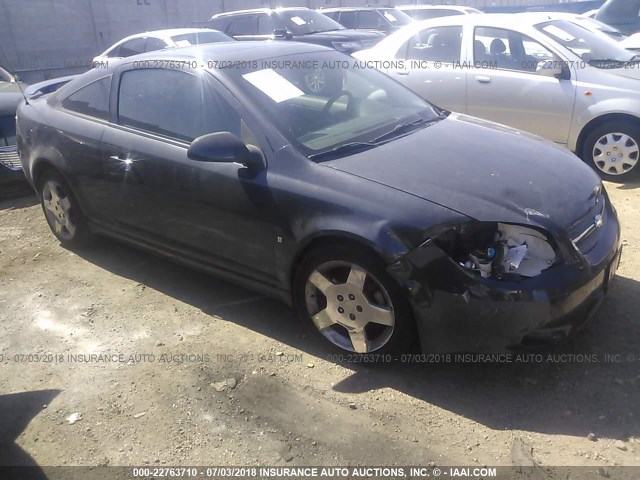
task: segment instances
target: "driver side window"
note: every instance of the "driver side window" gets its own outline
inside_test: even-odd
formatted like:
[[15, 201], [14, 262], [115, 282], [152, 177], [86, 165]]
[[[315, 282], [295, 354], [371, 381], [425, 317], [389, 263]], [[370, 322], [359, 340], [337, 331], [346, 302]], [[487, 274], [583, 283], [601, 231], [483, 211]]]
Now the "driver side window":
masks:
[[180, 71], [164, 69], [140, 69], [126, 71], [121, 77], [118, 105], [119, 124], [174, 139], [190, 142], [200, 136], [210, 133], [228, 131], [237, 135], [241, 135], [241, 120], [237, 112], [216, 92], [205, 83], [201, 77]]

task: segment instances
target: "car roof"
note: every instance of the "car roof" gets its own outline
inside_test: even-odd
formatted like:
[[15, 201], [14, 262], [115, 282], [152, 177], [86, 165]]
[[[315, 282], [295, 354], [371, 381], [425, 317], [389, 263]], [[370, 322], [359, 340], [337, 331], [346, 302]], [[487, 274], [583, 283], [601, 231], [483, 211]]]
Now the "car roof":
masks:
[[334, 49], [314, 44], [291, 41], [286, 42], [272, 41], [229, 41], [185, 47], [171, 48], [139, 54], [121, 59], [116, 62], [110, 62], [108, 68], [95, 68], [79, 76], [56, 91], [51, 98], [60, 100], [94, 82], [112, 75], [116, 69], [126, 65], [147, 60], [154, 61], [165, 61], [190, 62], [197, 59], [204, 70], [215, 70], [215, 68], [208, 68], [208, 60], [215, 60], [215, 65], [233, 65], [244, 62], [250, 62], [296, 54], [305, 54], [317, 52], [335, 52]]
[[355, 11], [368, 10], [372, 11], [387, 10], [391, 10], [396, 7], [382, 6], [384, 7], [374, 7], [370, 6], [356, 7], [350, 6], [352, 7], [339, 7], [321, 8], [318, 10], [322, 13], [326, 12], [347, 11]]
[[428, 10], [433, 9], [448, 10], [463, 11], [474, 10], [478, 10], [473, 7], [460, 6], [452, 5], [400, 5], [395, 8], [402, 10], [408, 9], [406, 10]]
[[266, 14], [276, 13], [282, 11], [289, 11], [312, 10], [306, 7], [283, 7], [279, 8], [272, 9], [268, 8], [261, 8], [240, 10], [220, 13], [213, 15], [212, 19], [217, 18], [221, 18], [234, 16], [239, 15], [247, 14], [268, 13]]
[[96, 69], [108, 72], [125, 64], [148, 60], [194, 60], [202, 61], [215, 60], [217, 64], [234, 64], [240, 62], [251, 62], [268, 58], [276, 58], [281, 56], [319, 52], [336, 51], [328, 47], [312, 44], [293, 41], [289, 42], [267, 41], [231, 41], [176, 48], [169, 48], [162, 50], [144, 53], [125, 58], [116, 63], [111, 69]]
[[151, 37], [159, 38], [163, 39], [168, 38], [179, 35], [189, 34], [194, 33], [209, 32], [213, 31], [217, 32], [219, 31], [213, 29], [207, 28], [175, 28], [173, 29], [167, 29], [150, 31], [134, 34], [124, 38], [116, 43], [122, 43], [136, 38]]
[[576, 19], [581, 20], [580, 16], [573, 14], [565, 14], [561, 17], [553, 13], [533, 12], [526, 12], [524, 13], [494, 13], [478, 15], [462, 15], [439, 17], [416, 22], [404, 28], [409, 29], [421, 30], [425, 25], [432, 25], [436, 26], [453, 24], [458, 25], [464, 25], [468, 24], [473, 25], [481, 23], [484, 26], [489, 26], [516, 29], [520, 27], [529, 27], [549, 20], [570, 19]]

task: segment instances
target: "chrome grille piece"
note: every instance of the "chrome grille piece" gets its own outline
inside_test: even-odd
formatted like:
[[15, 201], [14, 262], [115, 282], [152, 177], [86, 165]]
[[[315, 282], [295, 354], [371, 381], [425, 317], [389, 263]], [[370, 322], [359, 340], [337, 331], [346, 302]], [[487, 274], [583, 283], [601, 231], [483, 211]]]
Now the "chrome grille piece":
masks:
[[582, 254], [586, 254], [596, 245], [599, 238], [598, 234], [606, 221], [606, 198], [601, 189], [597, 189], [594, 195], [590, 201], [593, 201], [593, 205], [588, 212], [571, 226], [569, 230], [570, 237], [574, 245]]

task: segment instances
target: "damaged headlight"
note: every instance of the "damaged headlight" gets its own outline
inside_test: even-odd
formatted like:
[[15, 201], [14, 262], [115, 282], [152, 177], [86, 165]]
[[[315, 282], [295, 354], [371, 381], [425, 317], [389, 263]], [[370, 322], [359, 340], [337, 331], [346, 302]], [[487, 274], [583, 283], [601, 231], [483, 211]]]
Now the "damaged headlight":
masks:
[[443, 233], [433, 240], [437, 245], [464, 269], [478, 273], [484, 278], [493, 278], [500, 279], [512, 274], [527, 277], [535, 277], [556, 263], [558, 258], [557, 252], [547, 235], [538, 230], [518, 225], [498, 223], [485, 223], [475, 222], [455, 228]]

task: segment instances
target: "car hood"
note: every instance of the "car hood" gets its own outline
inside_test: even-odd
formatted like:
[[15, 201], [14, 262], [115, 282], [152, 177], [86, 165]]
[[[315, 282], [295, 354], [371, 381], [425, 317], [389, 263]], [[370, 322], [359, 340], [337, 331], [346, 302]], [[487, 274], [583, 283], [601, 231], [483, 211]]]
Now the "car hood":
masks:
[[451, 114], [448, 118], [406, 136], [361, 153], [322, 163], [329, 167], [373, 181], [441, 205], [481, 221], [497, 221], [535, 225], [554, 231], [566, 229], [586, 214], [593, 199], [594, 189], [601, 184], [599, 177], [577, 157], [567, 150], [541, 138], [500, 125], [464, 115]]
[[380, 32], [346, 29], [338, 30], [314, 33], [300, 37], [296, 37], [296, 40], [303, 38], [312, 38], [325, 39], [328, 41], [361, 41], [382, 40], [386, 36]]

